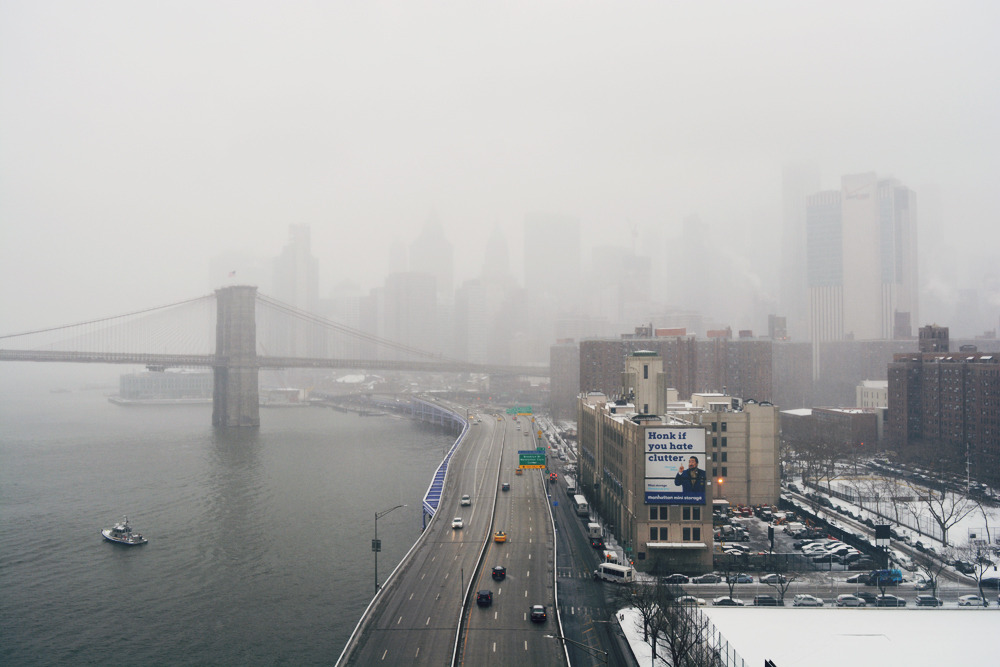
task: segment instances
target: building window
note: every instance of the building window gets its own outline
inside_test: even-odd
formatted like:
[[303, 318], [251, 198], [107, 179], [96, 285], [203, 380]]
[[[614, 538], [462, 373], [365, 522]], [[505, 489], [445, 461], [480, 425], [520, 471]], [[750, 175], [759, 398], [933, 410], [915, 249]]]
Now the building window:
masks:
[[683, 535], [683, 541], [689, 542], [692, 541], [701, 541], [701, 531], [700, 527], [684, 527], [682, 535]]
[[712, 446], [714, 447], [718, 447], [718, 438], [713, 436], [712, 441]]
[[[722, 452], [721, 455], [721, 461], [723, 462], [727, 462], [727, 456], [728, 452]], [[713, 454], [713, 461], [714, 459], [714, 452]]]
[[652, 541], [657, 541], [659, 538], [659, 531], [657, 527], [650, 527], [649, 532], [651, 542]]
[[727, 445], [727, 437], [723, 436], [721, 439], [721, 445], [722, 447], [726, 447]]
[[711, 460], [714, 462], [717, 461], [717, 452], [713, 451], [711, 456]]
[[701, 521], [701, 507], [692, 507], [686, 506], [682, 508], [682, 520], [687, 521]]
[[727, 431], [727, 422], [722, 422], [721, 425], [721, 429], [723, 432]]
[[715, 422], [712, 422], [711, 426], [711, 430], [713, 433], [717, 431], [717, 426], [719, 425]]
[[712, 476], [715, 477], [718, 475], [718, 472], [716, 467], [713, 467], [712, 470]]
[[643, 379], [648, 379], [648, 369], [649, 369], [648, 365], [643, 365]]
[[721, 476], [726, 477], [728, 473], [727, 472], [727, 467], [722, 467], [721, 470]]

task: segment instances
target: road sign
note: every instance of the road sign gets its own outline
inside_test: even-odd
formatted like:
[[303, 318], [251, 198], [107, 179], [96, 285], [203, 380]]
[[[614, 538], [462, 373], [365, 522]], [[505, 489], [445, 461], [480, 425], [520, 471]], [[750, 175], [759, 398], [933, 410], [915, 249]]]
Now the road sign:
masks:
[[516, 407], [509, 408], [505, 411], [509, 415], [529, 415], [533, 414], [532, 406], [514, 406]]
[[545, 468], [545, 455], [544, 451], [527, 450], [529, 451], [522, 450], [518, 452], [519, 456], [519, 467], [524, 468]]

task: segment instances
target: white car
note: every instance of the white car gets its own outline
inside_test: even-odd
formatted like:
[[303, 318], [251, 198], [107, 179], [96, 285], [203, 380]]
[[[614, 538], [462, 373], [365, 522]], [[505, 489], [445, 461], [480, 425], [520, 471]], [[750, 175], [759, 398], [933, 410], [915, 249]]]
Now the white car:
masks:
[[452, 529], [462, 529], [464, 525], [462, 517], [455, 517], [452, 522]]
[[841, 607], [865, 607], [866, 604], [865, 600], [857, 596], [849, 594], [842, 594], [837, 597], [836, 606]]
[[676, 603], [683, 605], [691, 605], [702, 606], [706, 605], [705, 599], [689, 595], [685, 595], [677, 598]]
[[988, 606], [988, 602], [983, 598], [976, 594], [962, 595], [958, 599], [958, 606]]
[[824, 605], [823, 599], [807, 594], [802, 594], [800, 595], [796, 595], [793, 599], [793, 606], [809, 606], [820, 607]]
[[461, 497], [461, 505], [464, 506], [471, 505], [471, 499], [470, 495], [466, 494]]

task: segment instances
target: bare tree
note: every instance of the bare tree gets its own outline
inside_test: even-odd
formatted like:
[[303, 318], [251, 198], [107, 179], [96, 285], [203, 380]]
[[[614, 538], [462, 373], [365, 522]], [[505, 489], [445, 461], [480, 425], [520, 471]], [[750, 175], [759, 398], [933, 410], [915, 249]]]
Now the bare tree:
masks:
[[[762, 572], [759, 580], [775, 590], [782, 604], [784, 604], [785, 596], [792, 583], [797, 580], [797, 574], [788, 571], [787, 562], [784, 558], [779, 559], [770, 558], [765, 569], [771, 572]], [[776, 575], [765, 581], [764, 579], [771, 575]]]
[[945, 548], [944, 553], [937, 555], [927, 552], [921, 552], [914, 556], [917, 564], [925, 571], [929, 583], [931, 587], [931, 593], [936, 597], [937, 589], [941, 573], [948, 565], [950, 561], [954, 560], [953, 549], [949, 548]]
[[987, 540], [976, 539], [968, 541], [964, 546], [956, 548], [955, 552], [959, 558], [973, 564], [971, 575], [976, 580], [980, 598], [983, 600], [984, 606], [987, 606], [987, 600], [983, 588], [983, 581], [987, 573], [997, 571], [997, 565], [992, 558]]
[[941, 531], [941, 541], [944, 547], [949, 547], [948, 530], [960, 522], [971, 513], [979, 508], [979, 503], [966, 496], [961, 496], [945, 491], [939, 491], [932, 489], [914, 489], [918, 496], [918, 501], [907, 505], [907, 509], [918, 523], [923, 510], [930, 515]]

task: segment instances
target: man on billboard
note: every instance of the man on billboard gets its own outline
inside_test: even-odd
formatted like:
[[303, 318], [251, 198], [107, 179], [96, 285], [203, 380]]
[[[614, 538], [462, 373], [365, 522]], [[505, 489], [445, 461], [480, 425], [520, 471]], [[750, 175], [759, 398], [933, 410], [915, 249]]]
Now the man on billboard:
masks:
[[675, 485], [682, 486], [684, 494], [704, 494], [706, 486], [706, 475], [705, 471], [698, 468], [699, 459], [693, 455], [689, 460], [687, 469], [680, 467], [674, 481]]

